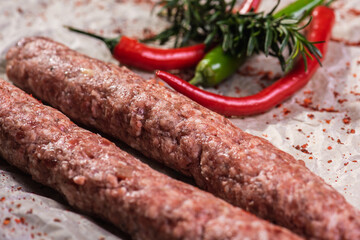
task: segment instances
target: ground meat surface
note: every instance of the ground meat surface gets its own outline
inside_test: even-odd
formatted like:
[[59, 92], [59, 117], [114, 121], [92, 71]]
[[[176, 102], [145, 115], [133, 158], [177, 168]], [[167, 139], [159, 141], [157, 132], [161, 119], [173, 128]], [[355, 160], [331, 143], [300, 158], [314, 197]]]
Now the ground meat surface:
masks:
[[49, 39], [36, 37], [23, 39], [7, 53], [7, 75], [17, 85], [30, 92], [59, 109], [75, 120], [96, 128], [119, 139], [148, 156], [188, 176], [192, 176], [200, 187], [263, 218], [270, 220], [309, 238], [320, 239], [360, 239], [360, 215], [358, 210], [345, 201], [343, 196], [287, 153], [280, 150], [264, 139], [246, 133], [236, 127], [227, 119], [201, 106], [181, 95], [152, 81], [146, 81], [123, 67], [122, 68], [87, 57]]
[[59, 111], [44, 105], [14, 86], [0, 79], [0, 155], [10, 163], [30, 174], [34, 180], [54, 188], [63, 194], [68, 202], [73, 206], [83, 211], [97, 215], [111, 222], [129, 234], [135, 239], [272, 239], [301, 239], [289, 231], [280, 227], [273, 225], [252, 215], [192, 186], [175, 180], [154, 170], [120, 149], [114, 144], [98, 135], [78, 127]]

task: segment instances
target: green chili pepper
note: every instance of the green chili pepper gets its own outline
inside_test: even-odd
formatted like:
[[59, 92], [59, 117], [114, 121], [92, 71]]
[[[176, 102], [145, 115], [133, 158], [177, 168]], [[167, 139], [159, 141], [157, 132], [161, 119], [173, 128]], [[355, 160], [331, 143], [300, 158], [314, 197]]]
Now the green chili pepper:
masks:
[[[197, 65], [195, 74], [194, 78], [190, 80], [190, 83], [194, 85], [201, 85], [207, 87], [211, 87], [216, 85], [220, 83], [235, 72], [245, 61], [246, 57], [246, 50], [239, 57], [235, 57], [231, 55], [227, 54], [223, 51], [221, 46], [219, 45], [207, 53], [201, 61]], [[274, 14], [274, 18], [279, 18], [284, 16], [289, 17], [296, 19], [303, 18], [309, 15], [314, 8], [319, 5], [323, 4], [324, 0], [298, 0], [282, 9], [278, 12]]]
[[246, 58], [246, 54], [241, 54], [241, 57], [234, 57], [227, 54], [223, 52], [222, 47], [219, 45], [207, 53], [204, 57], [198, 64], [196, 68], [195, 77], [189, 82], [194, 85], [200, 84], [207, 87], [215, 86], [224, 79], [228, 77], [244, 62]]

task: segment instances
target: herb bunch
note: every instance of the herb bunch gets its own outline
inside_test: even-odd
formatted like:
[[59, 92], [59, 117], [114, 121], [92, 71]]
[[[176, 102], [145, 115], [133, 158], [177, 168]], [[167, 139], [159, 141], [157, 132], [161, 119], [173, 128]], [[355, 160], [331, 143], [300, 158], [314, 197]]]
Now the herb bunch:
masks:
[[300, 26], [301, 19], [294, 19], [286, 16], [275, 18], [273, 14], [277, 7], [280, 1], [276, 5], [270, 12], [266, 14], [262, 12], [258, 13], [251, 12], [246, 14], [240, 14], [234, 11], [236, 0], [227, 1], [223, 0], [161, 0], [159, 4], [162, 5], [161, 15], [167, 18], [171, 26], [152, 38], [147, 39], [144, 41], [154, 41], [159, 40], [161, 44], [166, 43], [171, 37], [175, 37], [174, 47], [179, 47], [187, 45], [192, 41], [199, 41], [203, 42], [208, 46], [212, 46], [215, 44], [221, 44], [224, 52], [235, 56], [239, 56], [245, 53], [250, 56], [261, 52], [279, 59], [282, 68], [285, 72], [291, 67], [296, 56], [301, 55], [307, 69], [307, 62], [306, 55], [312, 58], [311, 53], [316, 58], [319, 63], [322, 56], [319, 50], [313, 45], [318, 42], [309, 42], [306, 37], [299, 32], [310, 23], [311, 17], [305, 25]]

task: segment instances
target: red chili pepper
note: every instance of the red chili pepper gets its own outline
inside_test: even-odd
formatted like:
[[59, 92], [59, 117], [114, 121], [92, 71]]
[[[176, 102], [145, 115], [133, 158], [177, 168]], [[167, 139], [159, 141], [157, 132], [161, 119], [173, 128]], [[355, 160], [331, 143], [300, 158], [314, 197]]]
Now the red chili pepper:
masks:
[[256, 12], [260, 4], [261, 0], [245, 0], [240, 7], [241, 8], [237, 11], [241, 14], [244, 14], [249, 12], [250, 10], [254, 10], [252, 11]]
[[192, 46], [179, 48], [169, 49], [153, 48], [141, 43], [134, 39], [123, 36], [115, 47], [112, 53], [115, 58], [122, 63], [128, 65], [134, 66], [142, 69], [151, 71], [157, 69], [167, 70], [174, 69], [181, 69], [188, 68], [194, 66], [204, 57], [205, 51], [205, 44], [199, 44]]
[[[316, 59], [307, 57], [308, 65], [306, 72], [303, 61], [299, 61], [288, 74], [273, 84], [254, 95], [250, 96], [237, 98], [218, 95], [213, 93], [207, 92], [198, 88], [175, 76], [163, 71], [156, 71], [156, 76], [163, 80], [176, 90], [181, 93], [202, 105], [214, 111], [227, 116], [236, 116], [258, 114], [269, 110], [278, 104], [282, 102], [291, 96], [297, 91], [306, 85], [318, 68], [319, 64]], [[320, 6], [315, 8], [312, 14], [313, 18], [307, 33], [307, 39], [314, 42], [321, 41], [326, 41], [317, 45], [317, 47], [324, 56], [327, 49], [327, 44], [331, 35], [331, 31], [335, 18], [334, 12], [329, 8], [324, 6]]]
[[152, 71], [158, 69], [167, 70], [188, 68], [194, 66], [204, 57], [205, 51], [205, 44], [199, 44], [188, 47], [169, 49], [150, 47], [134, 39], [123, 36], [119, 38], [107, 38], [74, 28], [66, 26], [69, 30], [90, 36], [104, 41], [114, 57], [123, 64], [140, 68], [140, 69]]

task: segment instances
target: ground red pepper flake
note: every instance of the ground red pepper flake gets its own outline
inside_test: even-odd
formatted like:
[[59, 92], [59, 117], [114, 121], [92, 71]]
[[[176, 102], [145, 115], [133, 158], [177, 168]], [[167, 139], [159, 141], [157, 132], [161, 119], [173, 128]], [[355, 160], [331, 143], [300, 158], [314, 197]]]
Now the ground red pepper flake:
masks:
[[351, 122], [351, 118], [350, 117], [347, 117], [343, 118], [343, 123], [345, 124], [349, 124]]
[[328, 150], [332, 150], [332, 147], [330, 146], [327, 147]]
[[331, 108], [322, 108], [318, 110], [321, 112], [338, 112], [338, 110], [335, 110], [334, 107], [329, 107]]
[[346, 66], [349, 67], [350, 66], [350, 62], [346, 62]]
[[[356, 130], [355, 132], [355, 129], [348, 129], [347, 132], [347, 134], [355, 134]], [[343, 128], [342, 130], [344, 130]]]
[[24, 224], [25, 223], [25, 219], [22, 217], [20, 218], [15, 218], [15, 220], [14, 220], [17, 224], [21, 224], [19, 223]]
[[306, 98], [303, 100], [303, 104], [307, 106], [310, 106], [308, 105], [312, 104], [312, 99], [310, 98]]
[[337, 143], [340, 144], [345, 144], [343, 143], [342, 143], [340, 139], [337, 139]]
[[328, 124], [330, 124], [331, 120], [332, 119], [328, 120], [326, 120], [324, 121]]
[[164, 82], [158, 81], [157, 83], [161, 86], [165, 86]]
[[356, 72], [355, 74], [354, 72], [353, 77], [356, 78], [357, 76]]
[[54, 218], [53, 221], [56, 222], [61, 222], [61, 220], [57, 218]]
[[350, 13], [354, 15], [359, 16], [360, 15], [360, 11], [354, 8], [351, 8], [347, 11]]
[[338, 103], [342, 104], [343, 103], [349, 101], [346, 99], [338, 99]]
[[346, 166], [350, 163], [348, 162], [343, 164], [345, 165], [343, 166]]
[[293, 146], [294, 148], [304, 153], [309, 154], [313, 154], [306, 149], [306, 148], [308, 145], [309, 144], [305, 144], [301, 146], [299, 145]]
[[357, 96], [360, 96], [360, 93], [354, 92], [355, 91], [350, 91], [350, 94]]
[[323, 129], [323, 132], [326, 132], [326, 129]]
[[286, 115], [290, 113], [291, 111], [289, 109], [285, 108], [283, 110], [283, 114]]
[[8, 217], [4, 219], [3, 224], [3, 225], [7, 226], [6, 225], [10, 224], [11, 219], [12, 218]]
[[313, 91], [309, 90], [302, 92], [305, 94], [313, 94]]
[[314, 114], [307, 114], [307, 116], [311, 119], [315, 118], [314, 117]]
[[341, 42], [345, 44], [345, 45], [352, 46], [360, 46], [360, 41], [358, 42], [353, 42], [345, 40], [340, 38], [340, 39], [332, 37], [331, 40], [335, 41], [336, 42]]
[[313, 159], [313, 157], [309, 157], [309, 159]]
[[328, 163], [332, 163], [332, 160], [328, 160]]
[[5, 197], [1, 197], [3, 198], [0, 198], [0, 202], [4, 202], [6, 198]]
[[353, 160], [352, 162], [357, 163], [357, 160]]

